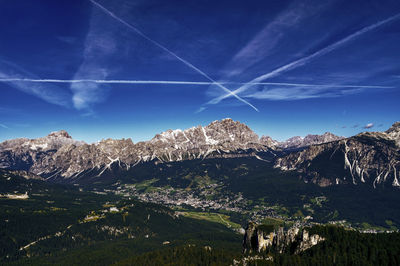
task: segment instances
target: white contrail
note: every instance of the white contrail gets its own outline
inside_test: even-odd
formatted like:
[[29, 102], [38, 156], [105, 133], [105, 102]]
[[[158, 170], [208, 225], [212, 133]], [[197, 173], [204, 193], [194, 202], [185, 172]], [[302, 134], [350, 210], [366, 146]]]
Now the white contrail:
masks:
[[[188, 81], [174, 81], [152, 80], [106, 80], [84, 79], [40, 79], [18, 78], [0, 78], [0, 82], [22, 82], [45, 83], [87, 83], [110, 84], [149, 84], [172, 85], [215, 85], [215, 82]], [[250, 85], [264, 85], [300, 87], [306, 87], [325, 88], [323, 87], [334, 88], [336, 87], [341, 88], [381, 88], [386, 89], [395, 87], [387, 86], [365, 85], [348, 85], [326, 84], [315, 84], [293, 83], [266, 82], [249, 83], [236, 82], [220, 82], [220, 84], [243, 85], [247, 84]]]
[[[188, 81], [173, 81], [151, 80], [107, 80], [85, 79], [39, 79], [17, 78], [9, 78], [1, 79], [0, 77], [0, 82], [22, 82], [45, 83], [87, 83], [110, 84], [163, 84], [170, 85], [168, 84], [175, 85], [211, 85], [216, 83], [210, 82]], [[244, 82], [240, 84], [245, 84]]]
[[[248, 83], [233, 91], [232, 94], [233, 94], [236, 95], [245, 91], [255, 83], [257, 83], [269, 78], [275, 77], [281, 73], [291, 70], [307, 63], [315, 58], [319, 57], [328, 53], [345, 44], [362, 35], [383, 25], [391, 22], [400, 18], [400, 12], [398, 14], [376, 23], [369, 26], [365, 27], [358, 31], [330, 45], [310, 55], [297, 60], [276, 69], [270, 72], [258, 77], [254, 79]], [[232, 95], [230, 94], [226, 94], [213, 99], [206, 103], [206, 105], [211, 104], [216, 104], [228, 97]]]
[[156, 46], [168, 53], [183, 63], [187, 66], [194, 70], [226, 92], [227, 92], [227, 94], [232, 96], [236, 98], [242, 102], [248, 105], [258, 112], [258, 109], [253, 105], [247, 101], [243, 99], [213, 79], [201, 70], [189, 62], [179, 56], [161, 44], [149, 37], [141, 31], [132, 25], [120, 18], [100, 4], [93, 0], [88, 0], [91, 2], [96, 6], [102, 10], [104, 12], [141, 36], [145, 39], [152, 43]]

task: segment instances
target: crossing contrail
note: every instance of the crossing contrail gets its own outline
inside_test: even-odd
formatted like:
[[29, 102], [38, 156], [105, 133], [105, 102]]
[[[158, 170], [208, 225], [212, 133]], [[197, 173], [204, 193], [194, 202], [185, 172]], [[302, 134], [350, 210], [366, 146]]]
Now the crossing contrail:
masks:
[[213, 79], [204, 72], [186, 60], [180, 57], [176, 54], [158, 42], [149, 37], [141, 31], [132, 25], [117, 16], [112, 12], [97, 2], [93, 0], [88, 0], [93, 4], [99, 8], [104, 12], [127, 27], [132, 30], [145, 39], [152, 43], [156, 46], [168, 53], [177, 59], [181, 62], [201, 75], [207, 79], [226, 92], [240, 101], [248, 105], [258, 112], [258, 109], [253, 105], [247, 101], [243, 99]]
[[371, 25], [367, 26], [348, 36], [320, 50], [310, 55], [297, 60], [276, 69], [270, 72], [260, 76], [254, 79], [248, 83], [229, 93], [215, 98], [206, 103], [205, 105], [214, 104], [218, 103], [224, 99], [229, 97], [232, 95], [236, 95], [245, 91], [253, 85], [253, 84], [261, 82], [266, 79], [274, 77], [284, 72], [289, 71], [298, 67], [306, 64], [310, 61], [316, 58], [324, 55], [347, 43], [360, 36], [383, 25], [391, 22], [400, 18], [400, 13], [395, 15]]
[[[21, 82], [44, 83], [86, 83], [109, 84], [148, 84], [171, 85], [215, 85], [215, 82], [188, 81], [174, 81], [152, 80], [107, 80], [85, 79], [40, 79], [18, 78], [0, 78], [0, 82]], [[395, 88], [390, 86], [366, 85], [348, 85], [326, 84], [312, 84], [296, 83], [262, 82], [253, 83], [233, 82], [219, 82], [220, 84], [243, 85], [265, 85], [297, 87], [327, 88], [336, 88], [334, 87], [343, 88], [381, 88], [385, 89], [390, 88]]]

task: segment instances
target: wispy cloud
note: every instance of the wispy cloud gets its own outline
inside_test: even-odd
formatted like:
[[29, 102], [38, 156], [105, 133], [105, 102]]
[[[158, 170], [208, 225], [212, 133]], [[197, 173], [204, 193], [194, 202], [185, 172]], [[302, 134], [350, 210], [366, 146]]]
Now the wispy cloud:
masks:
[[205, 110], [206, 108], [205, 107], [201, 107], [196, 111], [195, 112], [196, 114], [201, 112]]
[[[110, 21], [104, 21], [104, 18], [101, 12], [96, 9], [92, 11], [89, 30], [84, 43], [85, 47], [83, 53], [83, 60], [72, 80], [93, 79], [106, 79], [111, 72], [110, 67], [109, 60], [115, 56], [117, 52], [117, 42], [116, 44], [117, 29], [109, 24]], [[87, 110], [91, 109], [92, 105], [106, 100], [107, 90], [106, 86], [100, 86], [93, 82], [71, 82], [70, 88], [73, 93], [72, 101], [75, 108], [79, 110]]]
[[228, 78], [234, 75], [238, 75], [247, 69], [265, 59], [275, 51], [281, 40], [285, 37], [285, 33], [293, 28], [297, 27], [300, 24], [306, 19], [330, 5], [330, 1], [324, 1], [320, 3], [313, 2], [309, 5], [304, 1], [294, 1], [291, 5], [278, 15], [271, 21], [259, 32], [236, 54], [234, 56], [224, 69], [223, 72], [226, 74], [224, 78]]
[[166, 52], [187, 66], [213, 83], [224, 91], [229, 95], [234, 97], [240, 101], [248, 105], [255, 110], [258, 111], [256, 107], [247, 101], [243, 99], [213, 79], [207, 74], [198, 68], [188, 61], [179, 56], [167, 48], [163, 45], [151, 38], [134, 26], [122, 19], [106, 8], [94, 0], [90, 0], [94, 5], [100, 9], [105, 13], [113, 18], [134, 32], [153, 44]]
[[367, 129], [369, 129], [375, 126], [374, 125], [373, 123], [369, 123], [362, 128]]
[[[332, 44], [325, 47], [310, 55], [294, 61], [256, 78], [244, 85], [233, 91], [234, 94], [239, 94], [247, 90], [251, 87], [256, 83], [261, 82], [267, 79], [275, 77], [283, 73], [294, 69], [304, 65], [315, 59], [324, 55], [350, 42], [364, 34], [396, 20], [400, 18], [400, 14], [397, 14], [386, 19], [365, 27]], [[230, 97], [230, 94], [224, 94], [209, 101], [204, 105], [216, 104], [226, 98]]]
[[289, 89], [280, 87], [274, 88], [266, 88], [260, 91], [257, 91], [251, 94], [246, 95], [243, 97], [250, 98], [266, 100], [297, 100], [319, 98], [324, 98], [339, 97], [345, 95], [353, 94], [361, 92], [364, 89], [360, 88], [342, 88], [340, 89], [336, 88], [324, 87], [320, 88], [310, 87], [305, 87], [300, 86], [296, 87], [293, 87]]
[[22, 79], [27, 78], [40, 80], [40, 78], [33, 74], [25, 70], [21, 67], [15, 64], [5, 60], [0, 59], [0, 79], [4, 80], [7, 84], [19, 90], [24, 92], [35, 96], [49, 103], [65, 107], [70, 107], [71, 103], [70, 98], [71, 98], [71, 94], [62, 89], [51, 84], [42, 85], [41, 83], [31, 84], [21, 81]]
[[4, 124], [0, 123], [0, 127], [5, 129], [9, 129], [9, 127]]

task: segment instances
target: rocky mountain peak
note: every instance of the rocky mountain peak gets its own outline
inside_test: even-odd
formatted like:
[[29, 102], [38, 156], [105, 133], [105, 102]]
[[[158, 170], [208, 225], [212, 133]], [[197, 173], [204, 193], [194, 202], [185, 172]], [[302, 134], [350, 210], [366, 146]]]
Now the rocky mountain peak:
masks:
[[389, 137], [396, 141], [397, 145], [400, 146], [400, 120], [399, 122], [395, 122], [385, 133], [389, 135]]
[[326, 132], [321, 136], [328, 137], [336, 137], [336, 135], [335, 135], [330, 132]]
[[220, 130], [229, 131], [239, 130], [252, 131], [248, 126], [238, 121], [234, 121], [230, 118], [225, 118], [225, 119], [213, 121], [207, 126], [204, 128], [215, 128], [213, 129], [219, 128]]
[[219, 121], [215, 121], [204, 127], [205, 133], [215, 140], [219, 140], [225, 142], [231, 142], [242, 145], [249, 143], [258, 143], [259, 139], [258, 135], [251, 130], [248, 126], [238, 121], [234, 121], [230, 117]]
[[312, 134], [307, 135], [304, 139], [305, 142], [309, 142], [311, 146], [311, 144], [317, 144], [329, 142], [339, 140], [345, 138], [343, 137], [337, 136], [329, 132], [326, 132], [322, 135], [310, 135]]
[[394, 123], [388, 131], [393, 130], [400, 130], [400, 121], [398, 121]]
[[279, 143], [278, 147], [286, 149], [294, 149], [308, 146], [313, 145], [325, 143], [338, 140], [345, 138], [343, 137], [337, 136], [329, 132], [325, 132], [324, 134], [320, 135], [316, 135], [310, 134], [304, 137], [297, 136], [290, 138], [287, 140], [283, 142]]
[[72, 139], [72, 138], [68, 133], [68, 132], [64, 130], [60, 130], [60, 131], [51, 132], [48, 136], [49, 137], [58, 137], [56, 138], [60, 137]]
[[276, 148], [279, 144], [279, 142], [273, 139], [269, 136], [265, 136], [263, 135], [260, 139], [261, 144], [262, 144], [269, 147], [274, 148]]
[[204, 149], [205, 152], [211, 152], [212, 150], [221, 149], [226, 150], [247, 149], [251, 147], [247, 144], [254, 144], [259, 145], [258, 136], [248, 127], [246, 125], [231, 119], [224, 119], [222, 120], [215, 121], [204, 127], [201, 125], [184, 130], [179, 129], [173, 130], [168, 130], [158, 134], [151, 140], [148, 142], [153, 145], [156, 145], [157, 149], [162, 149], [163, 151], [171, 149], [177, 149], [190, 150], [199, 148]]

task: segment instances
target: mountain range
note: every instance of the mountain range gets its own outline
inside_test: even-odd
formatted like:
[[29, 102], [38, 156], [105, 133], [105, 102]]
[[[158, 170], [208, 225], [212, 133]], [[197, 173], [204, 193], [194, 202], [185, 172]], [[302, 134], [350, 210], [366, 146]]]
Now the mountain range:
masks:
[[283, 170], [296, 170], [304, 174], [305, 180], [324, 186], [335, 184], [350, 184], [367, 183], [372, 184], [374, 188], [381, 184], [396, 187], [400, 187], [400, 174], [399, 170], [400, 166], [400, 122], [395, 122], [391, 128], [384, 132], [364, 132], [352, 137], [332, 142], [319, 145], [313, 145], [301, 151], [294, 152], [284, 157], [277, 159], [275, 166]]
[[157, 135], [148, 141], [135, 143], [130, 139], [107, 139], [91, 144], [75, 140], [64, 130], [51, 133], [45, 137], [34, 139], [28, 139], [24, 138], [9, 140], [0, 143], [0, 168], [12, 170], [24, 170], [50, 180], [73, 182], [85, 176], [98, 177], [117, 167], [120, 171], [127, 171], [138, 164], [150, 162], [155, 164], [162, 163], [212, 158], [254, 157], [262, 161], [266, 159], [266, 155], [274, 161], [275, 168], [285, 171], [291, 170], [299, 172], [305, 182], [310, 182], [323, 186], [338, 184], [346, 184], [371, 183], [374, 187], [381, 185], [400, 187], [399, 179], [400, 159], [399, 153], [400, 141], [400, 122], [395, 123], [387, 132], [365, 132], [349, 138], [340, 137], [328, 132], [322, 135], [308, 135], [304, 138], [297, 136], [282, 142], [278, 142], [267, 136], [259, 137], [246, 125], [231, 119], [224, 119], [219, 121], [215, 121], [206, 126], [198, 126], [183, 130], [168, 130]]

